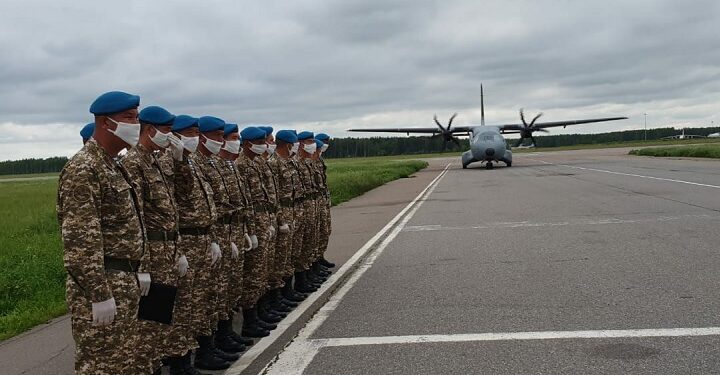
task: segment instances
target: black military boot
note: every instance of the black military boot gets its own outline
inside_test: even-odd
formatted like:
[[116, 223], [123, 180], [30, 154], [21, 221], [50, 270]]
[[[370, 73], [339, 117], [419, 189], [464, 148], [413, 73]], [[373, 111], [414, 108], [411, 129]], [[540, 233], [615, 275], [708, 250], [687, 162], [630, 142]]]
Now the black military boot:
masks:
[[305, 298], [302, 298], [295, 293], [293, 286], [293, 277], [290, 277], [285, 280], [285, 284], [282, 290], [282, 294], [285, 300], [296, 303], [297, 306]]
[[225, 351], [215, 345], [215, 340], [214, 335], [210, 337], [212, 338], [210, 345], [211, 345], [211, 349], [215, 356], [221, 359], [229, 362], [233, 362], [239, 359], [239, 354], [228, 352]]
[[248, 337], [259, 338], [268, 336], [270, 332], [258, 325], [259, 320], [257, 316], [257, 306], [247, 309], [243, 309], [243, 322], [242, 335]]
[[311, 293], [317, 290], [317, 288], [315, 288], [308, 282], [307, 277], [307, 271], [303, 271], [296, 274], [295, 290], [301, 293], [305, 293], [306, 294]]
[[257, 308], [257, 315], [259, 319], [265, 322], [270, 323], [277, 323], [281, 321], [284, 317], [281, 313], [273, 311], [269, 305], [269, 299], [267, 293], [258, 301]]
[[229, 333], [229, 337], [236, 342], [243, 345], [247, 347], [254, 345], [254, 341], [250, 338], [244, 337], [234, 331], [232, 327], [232, 319], [229, 321], [231, 321]]
[[181, 367], [182, 371], [181, 374], [186, 375], [203, 375], [193, 367], [192, 362], [192, 354], [189, 350], [185, 355], [181, 357]]
[[216, 356], [213, 350], [212, 344], [213, 340], [212, 336], [199, 336], [197, 339], [199, 346], [196, 352], [195, 359], [195, 367], [199, 369], [210, 370], [223, 370], [230, 367], [231, 363]]
[[230, 353], [239, 353], [245, 351], [245, 346], [235, 341], [231, 336], [231, 332], [232, 320], [222, 320], [218, 322], [218, 330], [215, 335], [215, 346], [225, 352]]
[[336, 265], [334, 263], [330, 262], [323, 257], [321, 257], [319, 261], [321, 265], [322, 265], [328, 268], [334, 268]]
[[283, 303], [282, 293], [281, 295], [280, 289], [276, 289], [271, 292], [270, 306], [273, 311], [276, 312], [288, 313], [292, 311], [291, 307]]
[[167, 358], [167, 363], [169, 367], [169, 371], [170, 375], [183, 375], [186, 373], [183, 364], [184, 357], [171, 357]]

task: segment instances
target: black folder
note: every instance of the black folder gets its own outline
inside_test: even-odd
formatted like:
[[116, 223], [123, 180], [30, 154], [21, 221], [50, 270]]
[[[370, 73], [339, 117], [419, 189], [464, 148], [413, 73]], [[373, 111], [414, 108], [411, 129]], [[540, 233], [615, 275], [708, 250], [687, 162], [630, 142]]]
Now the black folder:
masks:
[[175, 300], [177, 292], [177, 287], [170, 285], [152, 282], [147, 296], [142, 296], [139, 303], [138, 318], [144, 320], [148, 320], [166, 324], [172, 323]]

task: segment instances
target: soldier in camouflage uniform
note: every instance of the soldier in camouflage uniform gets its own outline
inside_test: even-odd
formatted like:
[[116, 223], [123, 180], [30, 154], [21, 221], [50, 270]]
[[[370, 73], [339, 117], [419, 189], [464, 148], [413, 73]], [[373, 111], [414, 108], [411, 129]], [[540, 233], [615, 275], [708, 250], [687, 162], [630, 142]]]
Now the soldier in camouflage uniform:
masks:
[[237, 159], [236, 164], [240, 175], [244, 176], [249, 194], [248, 198], [253, 208], [254, 216], [247, 219], [255, 229], [255, 233], [251, 237], [255, 249], [245, 252], [241, 304], [243, 315], [243, 322], [242, 335], [248, 337], [263, 337], [269, 335], [269, 329], [275, 328], [274, 324], [270, 324], [258, 318], [258, 302], [261, 296], [265, 293], [267, 284], [267, 265], [268, 247], [270, 235], [269, 194], [263, 183], [263, 172], [256, 163], [267, 150], [266, 133], [256, 127], [247, 127], [241, 131], [242, 145], [241, 153]]
[[[238, 353], [244, 350], [244, 346], [232, 340], [221, 340], [222, 346], [218, 346], [214, 336], [219, 321], [229, 322], [230, 318], [229, 293], [230, 270], [229, 263], [233, 252], [239, 253], [238, 246], [231, 240], [232, 230], [232, 217], [236, 210], [231, 204], [229, 196], [228, 185], [229, 181], [224, 180], [221, 173], [223, 161], [217, 157], [224, 143], [223, 139], [225, 122], [217, 117], [206, 116], [199, 118], [200, 140], [197, 156], [198, 165], [213, 190], [213, 197], [218, 215], [216, 222], [210, 228], [211, 235], [215, 242], [210, 245], [213, 256], [213, 275], [216, 282], [213, 321], [211, 322], [213, 332], [210, 337], [209, 348], [214, 348], [215, 353], [220, 357], [228, 361], [236, 361], [239, 357]], [[227, 259], [222, 259], [221, 250], [225, 250]], [[203, 342], [200, 342], [200, 350], [203, 350]]]
[[[167, 285], [177, 286], [179, 277], [185, 275], [187, 268], [187, 258], [176, 250], [178, 222], [178, 214], [174, 197], [174, 188], [172, 162], [168, 160], [164, 151], [170, 144], [169, 137], [172, 124], [175, 117], [163, 108], [152, 106], [144, 109], [140, 112], [141, 134], [139, 144], [131, 149], [121, 162], [138, 197], [139, 208], [146, 230], [147, 243], [145, 253], [141, 260], [139, 271], [149, 273], [153, 281]], [[141, 334], [145, 338], [142, 353], [148, 355], [149, 363], [154, 365], [158, 373], [161, 366], [161, 359], [169, 356], [170, 374], [184, 374], [181, 357], [194, 348], [194, 343], [188, 341], [184, 334], [172, 326], [152, 321], [140, 320], [139, 327]], [[176, 303], [176, 307], [179, 312], [183, 308]]]
[[152, 372], [144, 358], [135, 353], [142, 338], [138, 335], [137, 311], [140, 295], [149, 291], [150, 276], [145, 274], [139, 276], [136, 272], [144, 252], [144, 230], [133, 189], [124, 176], [124, 172], [114, 159], [120, 150], [137, 144], [140, 127], [137, 120], [138, 96], [120, 92], [109, 92], [98, 97], [89, 108], [94, 115], [96, 126], [93, 136], [78, 153], [71, 158], [61, 172], [58, 187], [57, 210], [64, 246], [64, 264], [67, 271], [67, 302], [71, 315], [72, 332], [76, 347], [75, 368], [77, 374], [147, 374]]
[[324, 187], [324, 200], [322, 225], [322, 238], [320, 242], [320, 252], [321, 256], [318, 263], [324, 268], [327, 269], [335, 267], [334, 263], [328, 261], [324, 256], [328, 245], [331, 232], [331, 211], [330, 209], [332, 205], [329, 187], [327, 183], [327, 166], [322, 155], [329, 147], [329, 143], [330, 137], [324, 133], [316, 134], [315, 140], [320, 140], [323, 144], [319, 150], [318, 161], [318, 165], [321, 175]]
[[240, 144], [237, 124], [225, 124], [224, 137], [225, 142], [218, 156], [218, 163], [221, 167], [221, 174], [228, 187], [230, 204], [235, 210], [232, 215], [231, 226], [231, 240], [240, 247], [237, 253], [233, 251], [230, 257], [225, 256], [225, 263], [228, 267], [229, 275], [228, 302], [230, 319], [219, 322], [218, 332], [216, 334], [216, 339], [220, 347], [228, 344], [223, 342], [230, 340], [243, 345], [253, 345], [253, 340], [239, 335], [232, 330], [232, 315], [240, 309], [241, 302], [245, 252], [253, 249], [253, 243], [250, 235], [255, 233], [254, 224], [251, 219], [254, 215], [253, 208], [248, 198], [249, 194], [244, 177], [240, 174], [235, 164], [237, 158], [240, 151]]
[[[181, 290], [188, 290], [191, 309], [183, 327], [188, 334], [196, 338], [201, 347], [196, 351], [195, 367], [211, 370], [227, 369], [231, 363], [221, 358], [222, 353], [216, 352], [212, 337], [217, 312], [216, 291], [216, 280], [213, 267], [219, 256], [217, 245], [212, 246], [211, 228], [217, 221], [218, 216], [213, 194], [213, 190], [200, 166], [201, 162], [196, 150], [199, 142], [199, 134], [198, 119], [184, 115], [176, 116], [172, 130], [177, 134], [184, 149], [182, 157], [174, 161], [175, 187], [175, 195], [179, 213], [180, 238], [177, 244], [178, 250], [187, 256], [191, 269], [192, 278], [189, 287], [180, 283]], [[185, 355], [183, 359], [184, 368], [189, 372], [190, 355]], [[186, 298], [180, 295], [179, 299]]]
[[321, 265], [320, 261], [327, 246], [327, 239], [330, 233], [327, 233], [326, 212], [329, 208], [329, 203], [327, 199], [327, 189], [320, 159], [321, 149], [323, 142], [315, 138], [316, 149], [310, 158], [311, 162], [311, 170], [316, 188], [316, 215], [315, 219], [317, 231], [316, 236], [316, 245], [314, 248], [314, 253], [310, 256], [311, 265], [309, 274], [312, 280], [319, 284], [325, 281], [329, 277], [330, 271]]

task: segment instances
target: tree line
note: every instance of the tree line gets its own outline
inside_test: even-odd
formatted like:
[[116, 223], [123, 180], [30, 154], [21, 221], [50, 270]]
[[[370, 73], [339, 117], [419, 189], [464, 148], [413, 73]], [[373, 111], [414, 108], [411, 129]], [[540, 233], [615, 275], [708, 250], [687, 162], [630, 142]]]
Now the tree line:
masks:
[[10, 161], [0, 161], [0, 175], [23, 174], [31, 174], [57, 172], [61, 171], [64, 166], [68, 161], [68, 157], [53, 157], [44, 159], [34, 158]]

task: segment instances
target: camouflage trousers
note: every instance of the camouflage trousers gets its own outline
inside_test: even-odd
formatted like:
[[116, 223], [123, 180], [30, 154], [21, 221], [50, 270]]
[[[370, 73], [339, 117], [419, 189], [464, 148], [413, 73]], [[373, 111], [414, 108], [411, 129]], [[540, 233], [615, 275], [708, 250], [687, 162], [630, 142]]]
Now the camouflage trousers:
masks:
[[304, 216], [302, 219], [304, 222], [304, 233], [302, 243], [302, 251], [301, 260], [304, 270], [309, 269], [315, 260], [318, 249], [318, 212], [317, 199], [305, 200], [304, 207]]
[[246, 245], [244, 235], [246, 232], [245, 227], [243, 223], [234, 223], [232, 229], [233, 232], [232, 237], [240, 252], [238, 259], [233, 259], [231, 254], [223, 257], [226, 258], [228, 269], [228, 287], [227, 291], [228, 305], [231, 311], [234, 311], [238, 309], [241, 303], [242, 290], [244, 266], [244, 260], [245, 256], [243, 250]]
[[[211, 335], [217, 322], [216, 301], [217, 293], [216, 289], [217, 285], [209, 253], [210, 240], [208, 235], [181, 235], [177, 244], [178, 250], [186, 255], [192, 274], [192, 283], [188, 293], [179, 297], [189, 299], [189, 317], [177, 317], [183, 320], [183, 324], [187, 324], [190, 337]], [[180, 282], [181, 287], [185, 286]]]
[[318, 260], [322, 258], [328, 246], [331, 233], [331, 228], [330, 205], [329, 197], [323, 196], [322, 198], [318, 198], [317, 202], [318, 218], [318, 248], [314, 260]]
[[213, 330], [217, 325], [217, 320], [226, 320], [230, 317], [229, 312], [232, 307], [230, 304], [230, 292], [229, 288], [231, 268], [231, 224], [223, 224], [219, 241], [219, 243], [222, 253], [222, 258], [213, 265], [213, 275], [216, 282], [215, 292], [216, 312], [216, 319], [213, 323]]
[[[269, 283], [271, 289], [276, 289], [284, 286], [284, 278], [289, 276], [287, 271], [291, 258], [293, 234], [293, 211], [292, 207], [281, 207], [282, 212], [282, 216], [287, 221], [283, 222], [278, 221], [276, 225], [277, 231], [274, 250], [273, 259], [270, 263], [272, 265]], [[289, 231], [286, 233], [281, 233], [279, 227], [283, 224], [289, 225]]]
[[251, 233], [257, 236], [258, 240], [258, 248], [247, 251], [244, 255], [244, 261], [242, 285], [240, 304], [242, 308], [249, 308], [255, 305], [259, 298], [264, 294], [267, 289], [267, 270], [269, 239], [268, 230], [271, 218], [270, 213], [264, 212], [257, 212], [254, 216], [256, 233]]
[[72, 334], [76, 345], [75, 362], [75, 368], [76, 374], [108, 375], [121, 374], [150, 374], [153, 370], [143, 353], [137, 353], [143, 339], [139, 336], [137, 314], [140, 295], [135, 273], [107, 270], [106, 279], [111, 291], [117, 307], [117, 313], [112, 324], [100, 327], [92, 324], [92, 301], [88, 300], [81, 289], [70, 277], [66, 282], [67, 302], [71, 315]]
[[[137, 348], [138, 352], [146, 355], [155, 368], [160, 368], [162, 358], [174, 356], [181, 356], [195, 347], [195, 340], [191, 337], [187, 337], [186, 333], [176, 327], [178, 315], [182, 315], [183, 308], [182, 304], [190, 304], [186, 298], [184, 301], [176, 297], [174, 312], [175, 322], [169, 325], [151, 321], [139, 320], [139, 331], [142, 338], [142, 348]], [[179, 278], [176, 267], [176, 246], [174, 241], [148, 241], [146, 251], [140, 271], [150, 273], [153, 282], [176, 286], [177, 288]]]
[[306, 205], [304, 201], [296, 204], [294, 208], [294, 222], [292, 242], [290, 260], [291, 272], [299, 272], [306, 271], [303, 255], [303, 246], [306, 227], [305, 210]]

